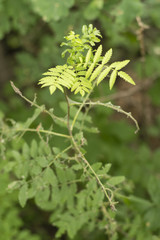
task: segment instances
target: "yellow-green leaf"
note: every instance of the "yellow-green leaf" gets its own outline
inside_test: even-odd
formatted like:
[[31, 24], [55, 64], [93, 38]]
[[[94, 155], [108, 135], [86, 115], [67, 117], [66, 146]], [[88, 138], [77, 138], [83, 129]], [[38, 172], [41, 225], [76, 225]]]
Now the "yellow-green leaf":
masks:
[[102, 63], [103, 65], [107, 63], [110, 59], [112, 55], [112, 49], [111, 49], [109, 50], [108, 50], [103, 58]]
[[99, 76], [97, 80], [97, 85], [107, 76], [111, 69], [112, 68], [108, 67], [106, 69], [102, 71], [102, 72]]
[[86, 78], [89, 78], [94, 68], [95, 64], [96, 63], [92, 63], [86, 73]]
[[51, 95], [55, 92], [56, 88], [53, 84], [52, 86], [49, 87], [49, 90]]
[[135, 85], [135, 83], [131, 77], [126, 73], [122, 71], [121, 71], [117, 73], [119, 74], [118, 75], [126, 81], [130, 83], [131, 84]]
[[126, 66], [130, 61], [131, 60], [126, 60], [119, 62], [116, 67], [116, 70], [119, 70]]
[[102, 64], [98, 66], [94, 71], [91, 76], [90, 81], [91, 82], [99, 75], [102, 70], [103, 66]]
[[98, 62], [102, 53], [102, 45], [100, 45], [97, 50], [94, 56], [93, 62], [95, 63]]
[[86, 66], [90, 60], [92, 53], [92, 49], [90, 48], [87, 53], [86, 55], [85, 64]]
[[114, 70], [111, 75], [109, 81], [109, 85], [110, 91], [112, 89], [116, 80], [117, 75], [117, 71], [115, 70]]

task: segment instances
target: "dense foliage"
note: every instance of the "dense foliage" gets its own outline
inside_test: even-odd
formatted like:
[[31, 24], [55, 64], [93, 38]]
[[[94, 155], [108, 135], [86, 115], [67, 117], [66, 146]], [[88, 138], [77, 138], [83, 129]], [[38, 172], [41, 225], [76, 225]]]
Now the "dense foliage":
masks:
[[[159, 64], [160, 48], [159, 30], [160, 26], [160, 4], [158, 0], [114, 0], [110, 1], [96, 0], [78, 1], [72, 0], [64, 1], [48, 0], [44, 1], [24, 0], [0, 0], [0, 77], [1, 85], [0, 94], [1, 98], [0, 107], [0, 150], [1, 158], [0, 162], [1, 176], [0, 201], [1, 205], [0, 216], [0, 228], [1, 238], [7, 240], [16, 239], [20, 240], [83, 239], [102, 239], [119, 240], [123, 239], [154, 240], [160, 239], [160, 190], [159, 186], [160, 152], [159, 148], [160, 116], [159, 108], [160, 72]], [[90, 62], [85, 71], [93, 66], [91, 70], [93, 82], [99, 76], [99, 84], [91, 95], [91, 102], [101, 101], [104, 103], [93, 109], [86, 103], [79, 113], [75, 126], [75, 139], [76, 143], [87, 160], [91, 169], [79, 164], [80, 154], [73, 149], [73, 144], [69, 143], [68, 132], [66, 125], [68, 110], [66, 99], [63, 93], [57, 91], [50, 96], [47, 88], [40, 89], [37, 83], [43, 72], [50, 68], [55, 70], [57, 65], [65, 66], [66, 59], [61, 57], [62, 49], [60, 45], [64, 37], [70, 32], [68, 40], [80, 38], [72, 32], [80, 33], [82, 25], [92, 23], [102, 32], [103, 57], [109, 48], [114, 50], [113, 61], [122, 61], [127, 64], [123, 59], [131, 59], [130, 63], [125, 67], [125, 71], [131, 75], [137, 86], [131, 86], [120, 79], [121, 75], [116, 82], [110, 80], [110, 90], [106, 78], [101, 82], [100, 74], [104, 59], [100, 58], [100, 69], [95, 72], [94, 58], [99, 45], [94, 39], [88, 39], [93, 51]], [[80, 94], [74, 95], [67, 91], [69, 104], [73, 106], [70, 110], [71, 124], [79, 107], [79, 103], [86, 97], [90, 87], [82, 86], [86, 88], [77, 90]], [[141, 129], [135, 136], [131, 121], [127, 121], [124, 115], [113, 112], [113, 104], [105, 106], [106, 101], [113, 101], [127, 111], [132, 113], [138, 121]], [[75, 50], [76, 59], [69, 58], [67, 64], [72, 65], [75, 60], [77, 64], [88, 64], [86, 53], [90, 54], [88, 47], [82, 55], [81, 49]], [[92, 170], [102, 177], [101, 182], [107, 187], [108, 200], [104, 198], [104, 194], [94, 177]], [[74, 91], [73, 85], [64, 86], [61, 81], [62, 87], [67, 87]], [[113, 88], [111, 82], [117, 87], [117, 91]], [[69, 49], [71, 41], [66, 41]], [[117, 208], [116, 212], [112, 210], [113, 206]], [[9, 80], [13, 80], [12, 88]], [[52, 70], [46, 75], [51, 76]]]

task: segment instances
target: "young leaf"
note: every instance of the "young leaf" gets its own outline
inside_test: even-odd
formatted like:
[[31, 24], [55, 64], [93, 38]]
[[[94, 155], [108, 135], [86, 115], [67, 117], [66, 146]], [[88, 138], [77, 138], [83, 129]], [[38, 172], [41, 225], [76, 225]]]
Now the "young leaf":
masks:
[[86, 73], [86, 78], [89, 78], [94, 68], [95, 64], [96, 63], [92, 63]]
[[126, 73], [122, 71], [121, 71], [117, 73], [119, 74], [118, 75], [126, 81], [130, 83], [131, 84], [135, 85], [135, 83], [131, 77]]
[[97, 50], [94, 56], [93, 62], [95, 63], [98, 62], [102, 53], [102, 45], [100, 45]]
[[112, 68], [108, 67], [103, 71], [102, 72], [99, 76], [97, 80], [97, 85], [107, 76], [111, 69]]
[[98, 66], [94, 71], [91, 76], [90, 81], [91, 82], [99, 75], [102, 70], [103, 66], [102, 64]]
[[22, 206], [20, 207], [24, 207], [26, 204], [28, 196], [28, 185], [26, 182], [20, 189], [18, 197], [20, 205]]
[[102, 63], [103, 65], [107, 63], [108, 63], [108, 62], [110, 59], [112, 55], [112, 49], [111, 49], [109, 50], [108, 50], [103, 58]]
[[52, 86], [49, 87], [49, 90], [51, 95], [55, 92], [56, 88], [53, 84]]
[[131, 60], [126, 60], [119, 62], [116, 67], [116, 70], [119, 70], [126, 66], [130, 61]]
[[114, 70], [111, 75], [109, 81], [109, 85], [110, 91], [112, 89], [116, 80], [117, 75], [117, 71], [115, 70]]
[[90, 48], [87, 53], [86, 55], [85, 64], [86, 66], [90, 60], [92, 53], [92, 49]]

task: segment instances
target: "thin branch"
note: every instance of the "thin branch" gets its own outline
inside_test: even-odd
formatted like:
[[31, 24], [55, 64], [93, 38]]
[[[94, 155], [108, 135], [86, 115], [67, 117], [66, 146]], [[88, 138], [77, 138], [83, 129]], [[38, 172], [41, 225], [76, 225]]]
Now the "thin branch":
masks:
[[65, 89], [64, 93], [67, 104], [67, 125], [70, 137], [71, 136], [72, 138], [72, 130], [70, 126], [70, 105], [66, 90], [67, 89]]
[[93, 106], [96, 105], [100, 105], [105, 107], [110, 108], [117, 111], [118, 112], [125, 114], [128, 118], [132, 119], [132, 120], [135, 124], [136, 125], [136, 129], [135, 133], [137, 133], [139, 130], [140, 129], [137, 121], [132, 115], [131, 112], [127, 112], [123, 110], [120, 106], [116, 106], [114, 105], [110, 102], [106, 103], [102, 103], [98, 101], [96, 102], [89, 102], [89, 104]]
[[[88, 93], [86, 97], [82, 103], [80, 103], [80, 106], [77, 112], [76, 113], [72, 123], [71, 128], [70, 127], [69, 122], [70, 104], [67, 95], [65, 94], [66, 99], [68, 107], [68, 126], [71, 139], [74, 147], [76, 151], [77, 152], [84, 163], [86, 167], [85, 168], [86, 170], [88, 167], [95, 178], [98, 184], [101, 188], [106, 198], [108, 199], [111, 209], [115, 211], [116, 210], [114, 205], [113, 198], [113, 193], [111, 189], [105, 187], [101, 181], [99, 177], [94, 170], [81, 151], [79, 147], [72, 134], [72, 131], [75, 123], [81, 110], [86, 103], [96, 84], [96, 80], [93, 85], [93, 87], [89, 93]], [[110, 192], [111, 196], [109, 196], [108, 192]]]
[[[73, 137], [72, 135], [72, 141], [74, 146], [76, 150], [79, 154], [84, 163], [85, 163], [86, 167], [88, 167], [89, 168], [91, 172], [94, 176], [98, 184], [101, 188], [104, 194], [108, 200], [111, 208], [114, 212], [116, 210], [114, 204], [114, 202], [112, 202], [113, 198], [113, 194], [111, 190], [112, 189], [106, 188], [105, 187], [98, 176], [94, 170], [91, 166], [90, 164], [82, 153], [74, 138]], [[107, 191], [108, 191], [112, 194], [111, 195], [110, 197]]]
[[11, 131], [22, 132], [28, 132], [26, 131], [33, 132], [39, 132], [43, 133], [57, 136], [65, 138], [72, 138], [68, 135], [67, 135], [55, 132], [46, 130], [41, 130], [40, 128], [40, 130], [29, 128], [26, 128], [22, 129], [14, 129]]
[[[16, 93], [20, 96], [26, 101], [32, 105], [30, 106], [35, 106], [37, 108], [41, 109], [42, 107], [35, 103], [35, 100], [32, 101], [25, 97], [20, 90], [16, 87], [12, 81], [10, 81], [12, 87], [15, 92]], [[65, 123], [65, 120], [62, 118], [60, 118], [55, 115], [49, 111], [45, 109], [42, 111], [46, 113], [53, 119], [51, 120], [57, 120]]]
[[[137, 121], [132, 115], [131, 112], [127, 112], [123, 110], [120, 106], [116, 106], [111, 103], [112, 102], [104, 103], [103, 103], [99, 101], [94, 102], [91, 101], [83, 103], [83, 107], [85, 105], [95, 106], [98, 105], [113, 109], [113, 110], [117, 110], [115, 111], [125, 114], [128, 118], [132, 119], [132, 120], [135, 124], [136, 125], [136, 129], [135, 133], [137, 133], [139, 130], [140, 129]], [[77, 102], [75, 103], [74, 104], [74, 105], [78, 105], [82, 104]]]

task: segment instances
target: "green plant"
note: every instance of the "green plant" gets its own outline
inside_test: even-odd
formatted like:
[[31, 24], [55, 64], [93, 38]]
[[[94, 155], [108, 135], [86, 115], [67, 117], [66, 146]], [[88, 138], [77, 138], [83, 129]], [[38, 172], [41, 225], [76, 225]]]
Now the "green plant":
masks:
[[64, 93], [63, 87], [69, 89], [76, 94], [79, 92], [83, 97], [86, 92], [90, 94], [94, 84], [96, 83], [98, 85], [103, 80], [110, 74], [109, 84], [110, 90], [114, 86], [117, 76], [119, 76], [128, 82], [134, 85], [135, 84], [131, 77], [123, 71], [119, 71], [129, 63], [129, 60], [125, 60], [120, 62], [115, 62], [109, 65], [108, 64], [112, 55], [112, 49], [107, 51], [104, 57], [101, 56], [102, 52], [102, 45], [99, 46], [95, 52], [92, 48], [96, 43], [101, 40], [97, 37], [101, 37], [100, 32], [90, 24], [88, 29], [86, 25], [83, 26], [82, 31], [83, 35], [81, 37], [73, 31], [66, 37], [67, 43], [62, 43], [61, 46], [65, 46], [70, 47], [62, 53], [63, 58], [67, 52], [69, 56], [67, 60], [67, 64], [54, 68], [48, 69], [50, 70], [42, 75], [47, 75], [47, 77], [42, 78], [39, 83], [44, 87], [48, 86], [51, 94], [58, 88]]
[[[118, 191], [117, 186], [125, 180], [124, 176], [112, 176], [108, 174], [111, 167], [111, 163], [106, 163], [102, 166], [102, 162], [90, 163], [85, 156], [85, 146], [87, 142], [84, 135], [84, 131], [97, 132], [96, 128], [91, 127], [92, 121], [88, 114], [91, 107], [96, 106], [101, 106], [113, 109], [126, 115], [134, 121], [138, 130], [138, 126], [137, 122], [130, 113], [123, 111], [120, 106], [115, 106], [110, 103], [93, 102], [89, 98], [95, 87], [111, 73], [109, 79], [110, 90], [112, 88], [118, 75], [130, 83], [134, 84], [132, 78], [124, 72], [120, 71], [124, 66], [128, 64], [128, 60], [113, 63], [108, 65], [112, 52], [111, 48], [102, 58], [102, 48], [101, 44], [96, 50], [91, 49], [99, 40], [100, 32], [91, 25], [82, 27], [82, 37], [76, 34], [72, 31], [65, 39], [69, 42], [61, 44], [71, 47], [61, 54], [64, 55], [69, 52], [69, 56], [65, 65], [55, 67], [46, 72], [47, 77], [42, 78], [39, 83], [44, 87], [49, 86], [51, 95], [57, 88], [64, 92], [65, 100], [60, 104], [65, 114], [65, 117], [60, 117], [54, 114], [53, 109], [47, 110], [44, 105], [40, 107], [35, 100], [31, 101], [25, 97], [17, 87], [11, 82], [11, 84], [15, 92], [32, 105], [37, 107], [32, 117], [22, 124], [11, 121], [12, 127], [5, 127], [2, 133], [4, 139], [6, 135], [11, 139], [17, 137], [22, 138], [25, 132], [35, 132], [39, 138], [32, 139], [29, 145], [25, 140], [18, 150], [11, 150], [8, 154], [10, 161], [8, 171], [14, 172], [16, 179], [8, 185], [8, 191], [19, 190], [18, 196], [21, 207], [24, 207], [29, 199], [34, 198], [36, 205], [42, 209], [50, 212], [50, 222], [59, 229], [58, 230], [55, 237], [59, 237], [66, 232], [70, 238], [74, 238], [78, 231], [83, 229], [86, 223], [88, 226], [88, 232], [93, 231], [93, 229], [105, 229], [107, 220], [107, 233], [111, 238], [116, 236], [116, 228], [114, 231], [114, 220], [116, 200], [115, 197]], [[43, 113], [49, 115], [55, 124], [48, 129], [44, 129], [42, 122], [38, 122], [38, 127], [32, 127], [37, 118]], [[71, 89], [75, 94], [80, 93], [81, 97], [74, 99], [68, 97], [67, 89]], [[58, 142], [59, 137], [65, 140], [63, 149], [59, 147]], [[88, 94], [83, 98], [86, 92]]]

